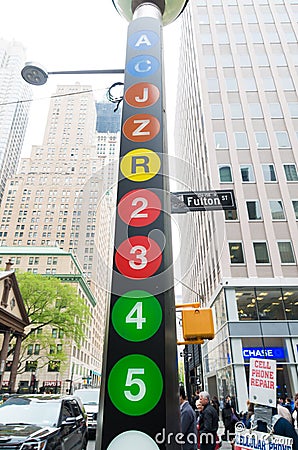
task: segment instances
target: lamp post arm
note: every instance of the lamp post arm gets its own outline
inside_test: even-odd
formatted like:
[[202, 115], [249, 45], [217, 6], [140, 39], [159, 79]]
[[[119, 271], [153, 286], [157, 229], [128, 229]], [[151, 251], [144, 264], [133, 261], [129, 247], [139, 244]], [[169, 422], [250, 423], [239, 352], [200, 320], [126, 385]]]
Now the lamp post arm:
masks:
[[124, 73], [124, 69], [105, 69], [99, 70], [96, 69], [92, 70], [82, 70], [60, 71], [48, 72], [48, 75], [54, 75], [73, 74], [119, 74]]

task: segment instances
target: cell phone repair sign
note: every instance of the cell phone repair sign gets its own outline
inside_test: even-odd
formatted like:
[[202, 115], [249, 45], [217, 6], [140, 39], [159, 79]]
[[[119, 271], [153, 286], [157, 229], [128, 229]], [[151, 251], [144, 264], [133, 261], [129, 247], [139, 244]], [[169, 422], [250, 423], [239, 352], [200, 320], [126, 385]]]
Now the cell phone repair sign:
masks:
[[249, 397], [252, 402], [262, 405], [271, 406], [276, 406], [276, 360], [268, 359], [263, 359], [251, 358], [250, 361], [249, 391]]

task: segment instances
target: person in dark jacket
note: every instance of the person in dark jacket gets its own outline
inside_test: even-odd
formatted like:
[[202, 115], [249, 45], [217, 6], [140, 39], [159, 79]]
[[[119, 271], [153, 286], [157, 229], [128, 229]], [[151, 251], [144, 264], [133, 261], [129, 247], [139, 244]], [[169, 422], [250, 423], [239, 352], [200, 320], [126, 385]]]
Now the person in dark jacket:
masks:
[[223, 407], [222, 412], [222, 419], [224, 426], [225, 430], [223, 440], [226, 440], [231, 442], [234, 438], [235, 436], [235, 423], [236, 423], [234, 410], [231, 405], [231, 400], [229, 396], [228, 395], [225, 399], [224, 409]]
[[194, 410], [186, 399], [185, 391], [183, 386], [180, 386], [180, 402], [181, 424], [181, 430], [183, 434], [183, 439], [182, 450], [197, 450], [197, 435], [196, 416]]
[[203, 406], [203, 410], [201, 414], [199, 419], [200, 439], [200, 450], [214, 450], [216, 446], [216, 438], [218, 427], [219, 418], [216, 409], [212, 405], [210, 401], [210, 396], [208, 392], [202, 391], [199, 396], [201, 402]]

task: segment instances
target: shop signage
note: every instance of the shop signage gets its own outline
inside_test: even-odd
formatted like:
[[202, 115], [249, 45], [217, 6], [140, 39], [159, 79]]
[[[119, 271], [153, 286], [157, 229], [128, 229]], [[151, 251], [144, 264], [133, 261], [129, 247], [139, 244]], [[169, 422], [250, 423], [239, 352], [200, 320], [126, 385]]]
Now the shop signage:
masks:
[[261, 405], [272, 406], [276, 406], [276, 361], [274, 360], [251, 358], [250, 361], [249, 389], [249, 398], [253, 403], [257, 403]]
[[242, 351], [243, 357], [244, 359], [257, 358], [263, 358], [265, 357], [271, 359], [285, 359], [285, 349], [282, 347], [265, 347], [267, 348], [259, 347], [243, 347]]
[[292, 446], [293, 440], [292, 438], [276, 435], [247, 430], [248, 431], [236, 432], [235, 439], [234, 450], [273, 450], [277, 449], [284, 450], [292, 450]]
[[44, 381], [43, 384], [44, 387], [61, 387], [61, 381], [59, 380], [60, 381], [56, 380], [58, 381]]

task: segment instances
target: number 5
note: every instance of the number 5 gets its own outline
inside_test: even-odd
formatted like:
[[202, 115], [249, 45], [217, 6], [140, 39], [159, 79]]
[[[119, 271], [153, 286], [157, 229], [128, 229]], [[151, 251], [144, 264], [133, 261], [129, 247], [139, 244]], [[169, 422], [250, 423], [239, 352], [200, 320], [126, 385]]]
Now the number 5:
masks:
[[134, 369], [129, 368], [128, 371], [125, 386], [130, 387], [128, 386], [136, 385], [139, 387], [139, 391], [137, 394], [133, 395], [129, 390], [125, 390], [124, 393], [127, 399], [131, 401], [138, 401], [142, 399], [145, 395], [146, 391], [146, 387], [144, 381], [138, 378], [132, 378], [134, 374], [135, 375], [140, 374], [144, 374], [144, 369], [142, 368], [132, 368]]

